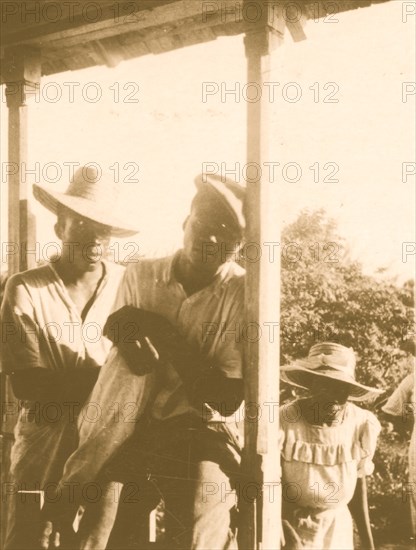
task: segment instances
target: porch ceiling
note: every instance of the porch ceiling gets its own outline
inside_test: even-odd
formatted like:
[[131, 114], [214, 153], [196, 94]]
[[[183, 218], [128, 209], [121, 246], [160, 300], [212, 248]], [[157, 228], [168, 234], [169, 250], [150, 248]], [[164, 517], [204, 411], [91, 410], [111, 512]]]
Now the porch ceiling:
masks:
[[[20, 48], [39, 50], [41, 55], [41, 68], [42, 76], [99, 65], [116, 66], [120, 61], [150, 54], [158, 54], [191, 45], [211, 41], [220, 36], [241, 34], [252, 29], [261, 10], [272, 3], [260, 0], [248, 2], [243, 9], [243, 0], [206, 1], [202, 0], [151, 0], [121, 1], [105, 0], [97, 1], [77, 0], [60, 2], [47, 0], [9, 2], [2, 0], [0, 5], [2, 13], [1, 22], [1, 53], [2, 61], [18, 52]], [[295, 40], [303, 38], [301, 22], [310, 18], [335, 17], [337, 13], [385, 2], [390, 0], [300, 0], [294, 1], [283, 0], [275, 2], [279, 15], [273, 18], [273, 25], [277, 33], [283, 33], [286, 25]], [[2, 81], [7, 81], [7, 71], [3, 70]]]

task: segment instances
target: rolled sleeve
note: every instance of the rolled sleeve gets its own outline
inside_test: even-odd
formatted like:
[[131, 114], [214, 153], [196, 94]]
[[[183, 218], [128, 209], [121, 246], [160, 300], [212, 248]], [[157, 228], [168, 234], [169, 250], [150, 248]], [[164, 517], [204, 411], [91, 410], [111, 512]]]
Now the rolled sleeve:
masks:
[[359, 479], [372, 474], [374, 470], [374, 466], [373, 459], [376, 449], [378, 436], [381, 430], [381, 426], [379, 421], [373, 414], [367, 411], [367, 419], [363, 425], [360, 436], [361, 458], [358, 464], [358, 468], [357, 472]]
[[414, 378], [412, 374], [410, 374], [402, 380], [397, 388], [392, 394], [389, 398], [386, 403], [382, 408], [383, 412], [392, 416], [401, 416], [406, 414], [407, 407], [412, 400], [412, 396], [414, 387]]
[[40, 328], [35, 320], [35, 315], [33, 303], [30, 295], [26, 287], [19, 276], [14, 276], [7, 282], [1, 313], [2, 371], [9, 375], [17, 370], [42, 366], [39, 359], [40, 355], [39, 346]]

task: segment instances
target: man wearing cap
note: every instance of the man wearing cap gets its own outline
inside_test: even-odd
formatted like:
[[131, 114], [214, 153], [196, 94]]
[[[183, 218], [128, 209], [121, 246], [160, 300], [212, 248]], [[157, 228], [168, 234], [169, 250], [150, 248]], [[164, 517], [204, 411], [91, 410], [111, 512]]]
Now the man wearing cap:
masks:
[[[62, 242], [62, 253], [47, 264], [10, 277], [7, 283], [1, 313], [2, 345], [2, 370], [9, 376], [14, 393], [21, 403], [11, 455], [10, 476], [14, 490], [46, 491], [60, 480], [64, 463], [76, 446], [76, 417], [94, 385], [112, 343], [102, 335], [102, 329], [114, 303], [116, 292], [124, 272], [123, 268], [105, 260], [111, 235], [127, 237], [136, 234], [137, 230], [115, 215], [115, 202], [120, 194], [120, 187], [91, 167], [84, 166], [76, 171], [66, 192], [62, 194], [34, 184], [34, 196], [44, 206], [57, 215], [55, 234]], [[14, 507], [20, 504], [15, 499], [11, 503], [5, 549], [22, 550], [33, 547], [34, 525], [35, 518], [31, 517], [31, 524], [20, 524]]]
[[[197, 192], [192, 202], [190, 214], [184, 222], [183, 248], [170, 257], [146, 260], [128, 266], [118, 294], [117, 305], [122, 309], [110, 318], [107, 331], [130, 366], [129, 374], [120, 368], [120, 377], [116, 374], [114, 362], [107, 360], [91, 398], [99, 402], [102, 409], [106, 409], [108, 403], [99, 388], [106, 388], [113, 401], [120, 402], [119, 395], [125, 395], [126, 387], [134, 386], [151, 400], [149, 418], [140, 421], [132, 438], [120, 449], [126, 433], [126, 423], [107, 423], [105, 431], [97, 424], [81, 428], [79, 449], [68, 460], [61, 483], [84, 483], [97, 479], [102, 464], [88, 460], [92, 448], [100, 450], [99, 455], [108, 458], [105, 470], [108, 480], [128, 485], [143, 512], [148, 514], [162, 495], [165, 505], [165, 522], [169, 548], [218, 549], [236, 547], [233, 513], [236, 500], [231, 484], [239, 469], [242, 428], [242, 340], [239, 333], [243, 320], [244, 290], [244, 270], [234, 261], [241, 245], [244, 226], [244, 189], [234, 182], [218, 177], [202, 175], [196, 179]], [[134, 524], [140, 525], [136, 507], [122, 499], [118, 519], [107, 548], [128, 548], [128, 538], [119, 536], [131, 534], [134, 548], [140, 535]], [[122, 328], [132, 323], [138, 327], [150, 348], [154, 350], [155, 362], [151, 372], [141, 366], [141, 348], [135, 361], [136, 344], [127, 342]], [[115, 514], [103, 509], [101, 525], [92, 525], [83, 548], [105, 548]], [[150, 475], [156, 487], [157, 499], [151, 496], [145, 473]], [[145, 387], [154, 376], [154, 384]], [[137, 385], [139, 379], [142, 391]]]

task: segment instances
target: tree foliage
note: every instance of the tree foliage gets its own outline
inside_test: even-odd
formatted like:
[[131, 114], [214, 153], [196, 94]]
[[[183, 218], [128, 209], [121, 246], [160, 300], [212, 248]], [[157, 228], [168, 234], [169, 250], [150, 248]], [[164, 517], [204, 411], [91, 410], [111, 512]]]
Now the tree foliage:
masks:
[[398, 287], [394, 281], [365, 274], [360, 264], [352, 259], [346, 241], [338, 235], [335, 222], [325, 216], [324, 211], [303, 211], [295, 222], [285, 228], [282, 238], [282, 294], [281, 311], [282, 341], [281, 352], [283, 362], [306, 356], [310, 347], [318, 341], [335, 341], [354, 348], [358, 358], [357, 377], [364, 383], [386, 389], [392, 387], [410, 370], [409, 351], [414, 330], [413, 315], [413, 281]]
[[[303, 211], [295, 222], [285, 228], [282, 237], [281, 355], [283, 364], [307, 355], [310, 348], [317, 341], [335, 341], [354, 348], [357, 356], [357, 378], [363, 383], [384, 389], [385, 393], [377, 402], [367, 404], [376, 414], [380, 415], [380, 405], [410, 370], [414, 360], [414, 284], [411, 280], [399, 286], [393, 280], [365, 274], [359, 262], [353, 260], [346, 241], [338, 235], [336, 224], [321, 211]], [[391, 431], [387, 422], [382, 420], [383, 429], [380, 435], [375, 459], [375, 471], [369, 482], [369, 499], [371, 518], [376, 540], [397, 544], [408, 537], [409, 524], [408, 504], [403, 502], [403, 487], [407, 480], [407, 459], [408, 439]]]

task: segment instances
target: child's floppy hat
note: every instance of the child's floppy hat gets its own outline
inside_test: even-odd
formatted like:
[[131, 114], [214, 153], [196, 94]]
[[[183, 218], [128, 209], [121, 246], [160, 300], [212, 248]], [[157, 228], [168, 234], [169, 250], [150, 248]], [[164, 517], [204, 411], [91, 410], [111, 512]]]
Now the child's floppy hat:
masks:
[[360, 401], [373, 397], [382, 393], [382, 390], [363, 385], [356, 380], [355, 375], [356, 358], [353, 349], [344, 346], [340, 344], [328, 342], [324, 342], [313, 345], [310, 350], [307, 358], [296, 361], [292, 364], [281, 368], [281, 379], [285, 382], [305, 389], [309, 388], [305, 379], [305, 373], [318, 377], [324, 377], [348, 384], [350, 387], [350, 399]]

